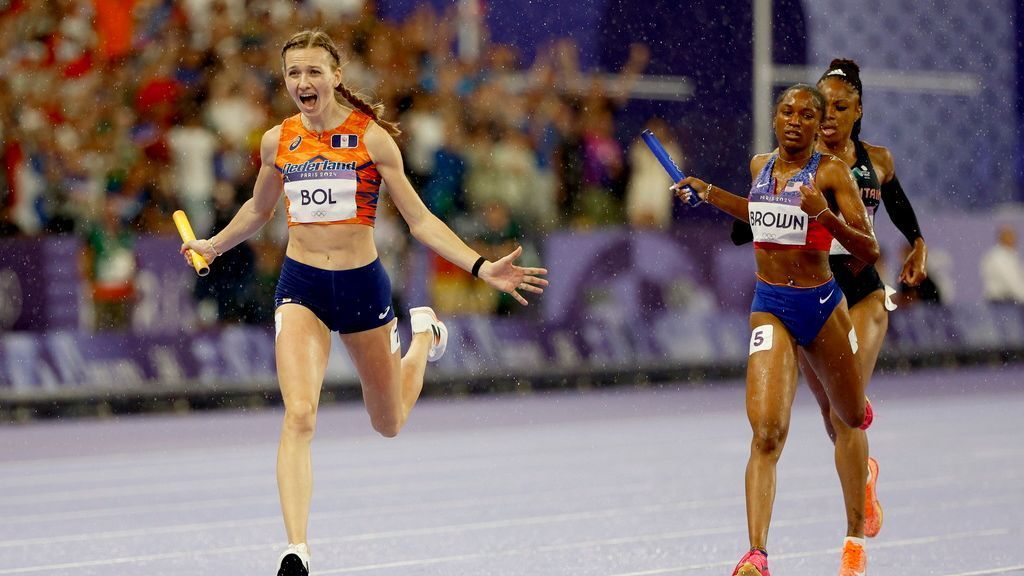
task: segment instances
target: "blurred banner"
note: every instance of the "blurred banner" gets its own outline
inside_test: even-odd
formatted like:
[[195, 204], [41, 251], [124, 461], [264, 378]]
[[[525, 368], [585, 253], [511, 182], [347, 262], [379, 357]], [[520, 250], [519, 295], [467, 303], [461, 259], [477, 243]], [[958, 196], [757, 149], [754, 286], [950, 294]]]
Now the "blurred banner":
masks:
[[[431, 380], [532, 379], [630, 373], [637, 376], [678, 371], [696, 374], [728, 367], [733, 374], [741, 370], [747, 354], [747, 319], [753, 279], [751, 247], [733, 247], [722, 224], [698, 223], [672, 233], [640, 232], [623, 229], [551, 234], [541, 252], [550, 272], [551, 288], [515, 317], [453, 316], [444, 318], [450, 329], [449, 353], [427, 372]], [[91, 291], [81, 271], [81, 244], [73, 237], [0, 240], [0, 399], [84, 396], [97, 393], [134, 394], [164, 391], [275, 390], [273, 329], [267, 325], [200, 326], [192, 291], [195, 275], [176, 252], [180, 241], [171, 237], [140, 238], [134, 247], [138, 264], [134, 306], [126, 329], [95, 332], [89, 329]], [[883, 359], [921, 362], [930, 356], [999, 353], [1024, 349], [1024, 307], [983, 303], [976, 262], [993, 240], [995, 222], [1022, 228], [1020, 215], [959, 215], [923, 216], [924, 231], [956, 230], [956, 236], [928, 234], [934, 266], [932, 276], [944, 294], [942, 304], [913, 303], [892, 313]], [[337, 337], [326, 379], [330, 386], [357, 385], [356, 375]], [[891, 252], [905, 240], [880, 226], [880, 242]], [[882, 277], [893, 278], [903, 259], [893, 254]], [[408, 325], [400, 321], [404, 341], [408, 342]]]
[[52, 237], [44, 238], [5, 239], [0, 244], [3, 255], [0, 259], [0, 333], [10, 330], [56, 330], [77, 329], [79, 322], [79, 306], [81, 277], [78, 259], [81, 248], [77, 239], [72, 237]]
[[[544, 380], [627, 373], [639, 377], [646, 373], [697, 373], [731, 367], [736, 374], [747, 356], [747, 314], [720, 311], [699, 313], [671, 312], [657, 315], [652, 321], [587, 318], [556, 324], [532, 320], [483, 317], [456, 317], [446, 322], [450, 329], [449, 353], [428, 370], [429, 381], [497, 379]], [[171, 335], [87, 334], [72, 332], [9, 332], [0, 336], [0, 401], [21, 398], [74, 398], [100, 394], [195, 393], [275, 390], [273, 330], [253, 327], [229, 327], [217, 331]], [[969, 354], [991, 354], [1024, 350], [1024, 308], [1012, 305], [994, 306], [977, 304], [946, 307], [921, 305], [896, 311], [891, 317], [890, 332], [882, 358], [918, 364], [933, 355], [961, 358]], [[328, 387], [357, 386], [355, 371], [336, 337], [326, 378]]]

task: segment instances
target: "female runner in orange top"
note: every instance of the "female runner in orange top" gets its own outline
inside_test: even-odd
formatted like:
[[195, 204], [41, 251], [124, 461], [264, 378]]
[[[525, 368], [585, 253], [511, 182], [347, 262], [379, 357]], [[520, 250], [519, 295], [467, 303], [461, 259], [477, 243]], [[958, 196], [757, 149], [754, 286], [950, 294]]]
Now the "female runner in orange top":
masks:
[[286, 89], [300, 112], [265, 133], [261, 143], [261, 165], [252, 198], [245, 202], [230, 223], [213, 237], [184, 243], [180, 250], [188, 258], [190, 249], [210, 261], [255, 234], [272, 216], [283, 192], [289, 227], [289, 238], [275, 301], [277, 371], [285, 409], [277, 462], [277, 477], [283, 516], [289, 544], [279, 561], [279, 576], [308, 575], [307, 525], [312, 491], [311, 445], [321, 387], [328, 360], [331, 332], [338, 331], [360, 377], [364, 401], [374, 429], [388, 438], [397, 435], [421, 393], [426, 361], [439, 359], [447, 343], [447, 330], [429, 307], [410, 309], [413, 337], [405, 357], [401, 356], [395, 313], [391, 308], [391, 287], [374, 245], [373, 225], [380, 186], [383, 182], [414, 236], [443, 257], [526, 305], [522, 292], [541, 293], [546, 282], [543, 268], [523, 268], [513, 264], [522, 248], [490, 263], [469, 247], [427, 209], [405, 176], [401, 154], [393, 138], [398, 128], [380, 117], [382, 107], [368, 104], [342, 84], [341, 60], [335, 44], [322, 30], [297, 32], [281, 49]]

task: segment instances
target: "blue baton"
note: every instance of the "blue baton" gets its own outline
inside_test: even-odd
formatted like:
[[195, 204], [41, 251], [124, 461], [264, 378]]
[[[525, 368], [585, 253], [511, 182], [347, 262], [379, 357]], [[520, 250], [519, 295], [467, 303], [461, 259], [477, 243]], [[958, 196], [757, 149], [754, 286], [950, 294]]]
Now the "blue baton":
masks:
[[[681, 171], [671, 158], [657, 137], [649, 130], [644, 130], [641, 134], [642, 138], [656, 158], [657, 158], [672, 180], [673, 184], [685, 178], [685, 174]], [[686, 185], [686, 188], [690, 192], [689, 205], [696, 206], [703, 202], [692, 187]]]

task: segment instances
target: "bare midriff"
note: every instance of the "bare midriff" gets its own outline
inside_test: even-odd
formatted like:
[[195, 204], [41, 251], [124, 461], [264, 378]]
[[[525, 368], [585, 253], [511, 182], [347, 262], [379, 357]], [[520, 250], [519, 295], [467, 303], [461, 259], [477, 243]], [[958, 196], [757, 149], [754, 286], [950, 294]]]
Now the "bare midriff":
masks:
[[828, 281], [832, 276], [831, 270], [829, 266], [828, 251], [755, 249], [755, 256], [758, 277], [768, 283], [798, 287], [816, 287]]
[[308, 265], [327, 270], [344, 270], [357, 268], [368, 265], [377, 259], [378, 255], [374, 241], [373, 227], [361, 224], [335, 224], [331, 225], [309, 224], [299, 224], [289, 227], [289, 238], [286, 253], [289, 258]]

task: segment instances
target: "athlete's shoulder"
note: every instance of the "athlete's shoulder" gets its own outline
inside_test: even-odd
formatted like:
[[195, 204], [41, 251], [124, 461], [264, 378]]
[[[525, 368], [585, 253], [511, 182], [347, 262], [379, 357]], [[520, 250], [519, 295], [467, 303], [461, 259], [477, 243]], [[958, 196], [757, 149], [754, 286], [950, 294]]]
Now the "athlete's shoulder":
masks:
[[397, 144], [389, 132], [371, 119], [364, 133], [364, 141], [366, 148], [372, 159], [376, 161], [386, 158], [392, 154], [396, 153], [398, 149]]
[[821, 152], [821, 157], [815, 175], [815, 182], [824, 188], [835, 188], [846, 184], [855, 185], [850, 168], [845, 162], [836, 156], [825, 152]]
[[265, 131], [261, 141], [265, 141], [268, 139], [279, 140], [284, 130], [284, 122], [280, 123], [282, 124], [278, 124]]
[[825, 152], [819, 152], [820, 158], [818, 168], [819, 171], [825, 171], [840, 170], [848, 172], [850, 169], [848, 165], [842, 160], [833, 154]]
[[277, 153], [282, 136], [282, 123], [271, 128], [265, 132], [261, 139], [260, 148], [261, 159], [264, 164], [273, 164], [276, 159]]
[[880, 173], [883, 177], [878, 178], [881, 180], [887, 181], [891, 179], [891, 175], [894, 174], [894, 160], [891, 152], [886, 146], [874, 145], [864, 141], [861, 141], [872, 163], [875, 167], [876, 172]]
[[755, 179], [771, 158], [775, 154], [774, 150], [773, 152], [757, 154], [752, 157], [749, 165], [752, 179]]

